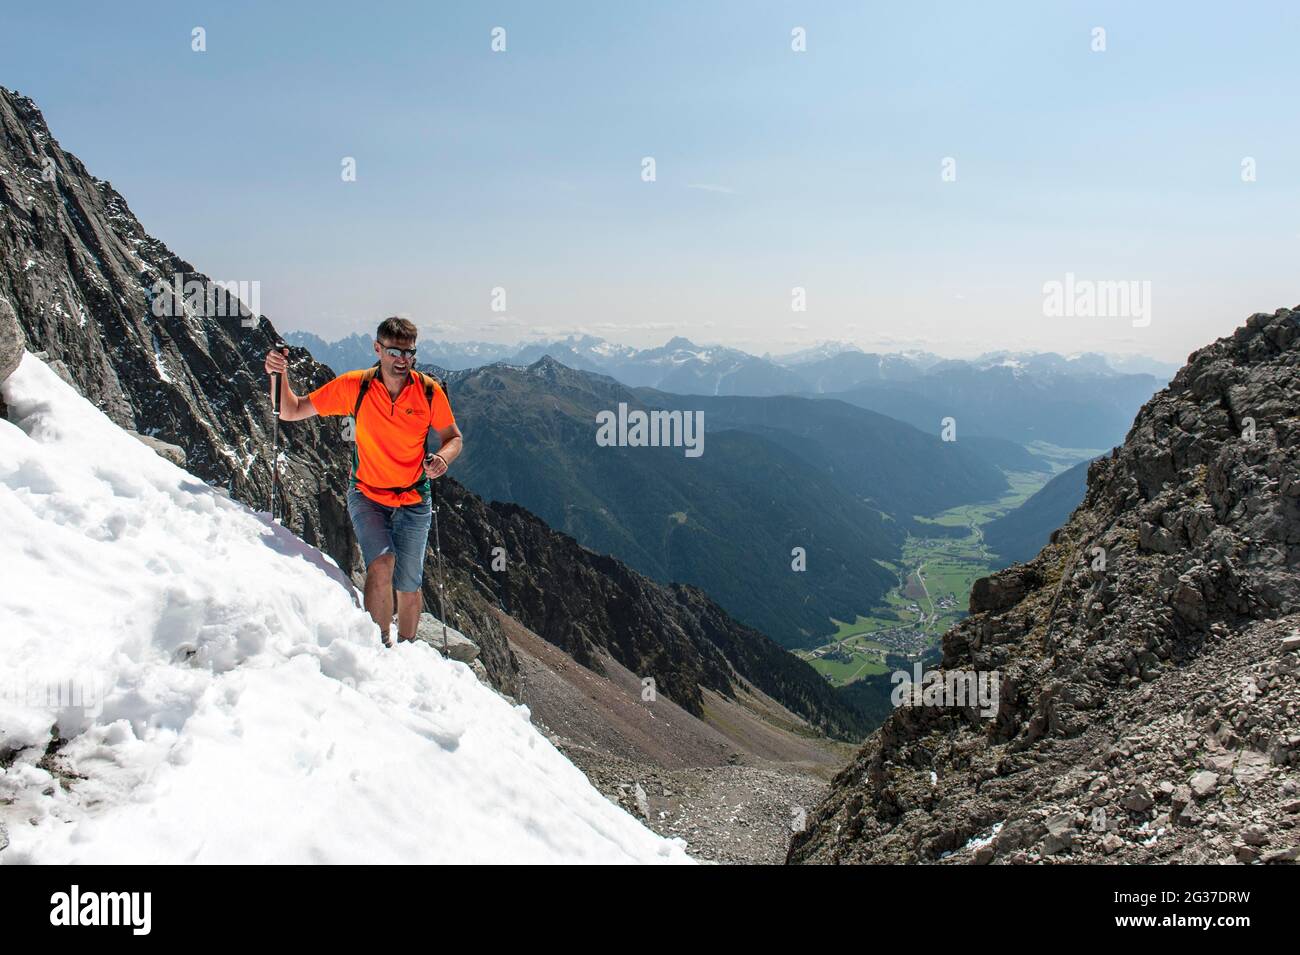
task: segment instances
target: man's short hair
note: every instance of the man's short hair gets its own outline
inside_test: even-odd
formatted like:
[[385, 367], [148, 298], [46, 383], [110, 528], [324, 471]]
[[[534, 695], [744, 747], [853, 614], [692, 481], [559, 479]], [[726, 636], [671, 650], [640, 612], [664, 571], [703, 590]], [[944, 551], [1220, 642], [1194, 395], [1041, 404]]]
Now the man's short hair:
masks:
[[409, 320], [394, 316], [386, 319], [377, 327], [376, 339], [381, 342], [385, 341], [399, 343], [414, 342], [417, 337], [418, 331], [415, 325]]

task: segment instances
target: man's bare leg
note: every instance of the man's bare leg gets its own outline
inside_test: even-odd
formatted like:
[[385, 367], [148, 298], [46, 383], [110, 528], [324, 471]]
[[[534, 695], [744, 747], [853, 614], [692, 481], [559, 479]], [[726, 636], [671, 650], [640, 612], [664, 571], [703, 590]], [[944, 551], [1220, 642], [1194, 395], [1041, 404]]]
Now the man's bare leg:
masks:
[[364, 605], [380, 629], [384, 644], [391, 646], [389, 633], [393, 614], [392, 579], [396, 556], [388, 552], [375, 559], [367, 569], [364, 593]]
[[414, 640], [418, 627], [419, 618], [422, 608], [422, 592], [418, 591], [412, 592], [397, 591], [398, 639]]

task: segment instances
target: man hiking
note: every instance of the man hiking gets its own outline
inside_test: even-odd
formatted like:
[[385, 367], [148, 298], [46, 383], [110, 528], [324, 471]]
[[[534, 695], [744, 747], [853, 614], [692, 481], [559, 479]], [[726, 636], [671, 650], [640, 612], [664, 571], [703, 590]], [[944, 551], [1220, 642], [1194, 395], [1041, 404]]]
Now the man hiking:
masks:
[[[379, 626], [384, 646], [392, 646], [389, 633], [393, 612], [393, 590], [397, 592], [398, 641], [414, 641], [422, 605], [421, 583], [431, 516], [431, 481], [441, 477], [462, 450], [462, 438], [446, 396], [435, 379], [414, 370], [417, 330], [412, 322], [392, 316], [379, 325], [373, 347], [379, 363], [373, 368], [346, 372], [302, 398], [289, 387], [286, 356], [274, 348], [264, 361], [267, 374], [280, 376], [280, 419], [288, 422], [318, 415], [351, 415], [355, 418], [352, 485], [347, 496], [348, 511], [367, 567], [364, 595], [365, 608]], [[437, 432], [441, 447], [436, 453], [425, 456], [428, 431]]]

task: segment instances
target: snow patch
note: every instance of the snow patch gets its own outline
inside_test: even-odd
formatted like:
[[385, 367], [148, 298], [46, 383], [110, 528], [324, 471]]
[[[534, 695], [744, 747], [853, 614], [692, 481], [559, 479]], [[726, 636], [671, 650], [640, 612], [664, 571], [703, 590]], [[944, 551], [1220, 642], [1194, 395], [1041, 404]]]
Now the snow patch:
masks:
[[[528, 722], [527, 714], [480, 683], [469, 669], [422, 644], [383, 648], [350, 580], [331, 560], [261, 514], [230, 500], [123, 432], [30, 353], [2, 387], [11, 420], [0, 420], [0, 700], [0, 748], [19, 752], [0, 774], [0, 816], [10, 835], [2, 863], [103, 863], [690, 862], [680, 840], [663, 840], [607, 799]], [[44, 768], [40, 764], [55, 723], [67, 742]], [[73, 698], [44, 692], [74, 679], [82, 691]]]
[[973, 837], [963, 846], [963, 851], [977, 849], [989, 845], [993, 842], [1004, 826], [1004, 822], [998, 822], [992, 826], [986, 835]]
[[172, 379], [168, 373], [159, 340], [156, 334], [151, 334], [153, 353], [153, 358], [156, 369], [163, 382], [172, 383]]

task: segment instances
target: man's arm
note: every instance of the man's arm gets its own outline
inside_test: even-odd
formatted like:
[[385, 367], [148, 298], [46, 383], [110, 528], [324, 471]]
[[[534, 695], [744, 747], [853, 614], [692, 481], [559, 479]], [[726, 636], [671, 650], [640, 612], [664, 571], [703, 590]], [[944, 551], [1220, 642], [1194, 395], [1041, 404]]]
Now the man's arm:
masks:
[[316, 415], [317, 411], [309, 397], [295, 395], [290, 386], [289, 381], [286, 355], [272, 348], [266, 359], [265, 368], [269, 376], [279, 374], [280, 388], [280, 421], [290, 421], [306, 419]]
[[441, 448], [428, 461], [425, 466], [426, 474], [431, 478], [437, 478], [447, 471], [449, 465], [459, 454], [463, 448], [462, 434], [454, 423], [444, 428], [438, 429], [437, 433], [441, 441]]

